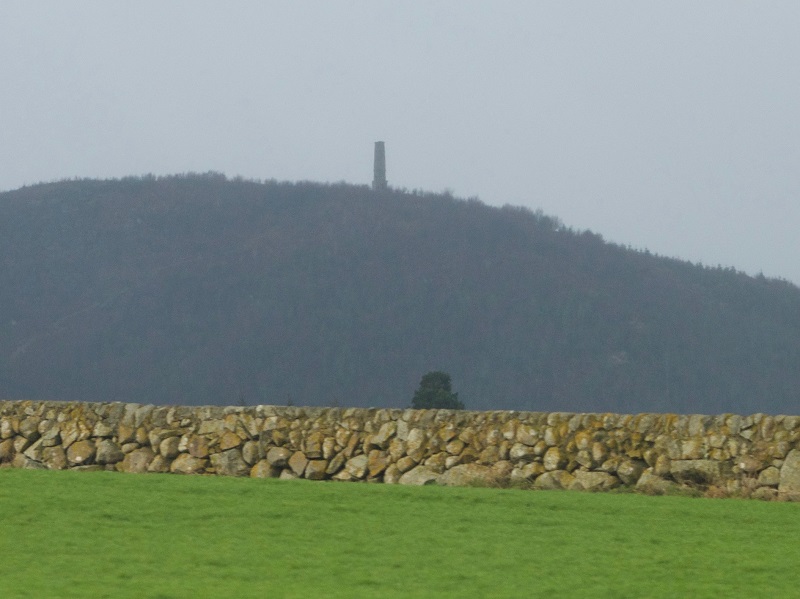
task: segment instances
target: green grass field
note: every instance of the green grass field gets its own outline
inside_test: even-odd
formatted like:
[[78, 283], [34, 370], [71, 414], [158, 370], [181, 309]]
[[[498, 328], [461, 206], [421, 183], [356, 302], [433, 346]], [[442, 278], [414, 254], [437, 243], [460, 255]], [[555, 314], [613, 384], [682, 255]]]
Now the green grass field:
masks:
[[15, 470], [0, 470], [0, 598], [13, 598], [336, 597], [799, 597], [800, 591], [800, 504], [609, 494], [462, 488], [420, 487], [162, 475]]

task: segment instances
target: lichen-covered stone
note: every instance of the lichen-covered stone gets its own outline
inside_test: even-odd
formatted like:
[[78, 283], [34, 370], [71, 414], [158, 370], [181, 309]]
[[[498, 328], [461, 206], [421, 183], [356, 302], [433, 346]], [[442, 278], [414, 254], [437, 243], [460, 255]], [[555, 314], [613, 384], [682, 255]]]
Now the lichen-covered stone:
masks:
[[477, 459], [477, 462], [484, 465], [488, 465], [493, 463], [501, 459], [501, 455], [499, 446], [494, 445], [488, 445], [481, 451]]
[[631, 486], [636, 484], [641, 475], [647, 467], [647, 464], [643, 461], [639, 460], [625, 459], [617, 466], [616, 475], [623, 484]]
[[13, 424], [11, 418], [2, 418], [0, 421], [0, 439], [7, 440], [14, 436], [16, 432], [16, 428]]
[[501, 460], [490, 466], [491, 474], [495, 482], [500, 485], [504, 485], [509, 482], [514, 466], [509, 460]]
[[193, 457], [201, 459], [208, 457], [210, 452], [208, 440], [206, 437], [199, 435], [190, 435], [187, 445], [187, 452]]
[[513, 461], [532, 462], [537, 457], [533, 447], [519, 442], [517, 442], [511, 446], [509, 453], [509, 459]]
[[40, 438], [22, 452], [29, 458], [33, 460], [41, 462], [42, 460], [42, 452], [43, 450], [41, 438]]
[[178, 437], [169, 437], [161, 441], [158, 447], [158, 453], [165, 458], [169, 460], [173, 459], [178, 456], [180, 452], [179, 449], [181, 439]]
[[250, 468], [242, 458], [241, 451], [237, 448], [232, 448], [210, 456], [211, 463], [217, 474], [227, 476], [249, 476]]
[[396, 464], [390, 464], [384, 472], [383, 477], [383, 482], [386, 484], [397, 484], [402, 474], [397, 467]]
[[560, 441], [560, 435], [558, 429], [550, 426], [545, 429], [544, 436], [543, 440], [548, 447], [553, 447], [558, 445]]
[[573, 475], [564, 470], [552, 470], [544, 473], [536, 478], [533, 485], [533, 489], [544, 490], [554, 490], [567, 489], [571, 486], [575, 479]]
[[559, 447], [550, 447], [546, 452], [543, 459], [545, 470], [552, 471], [560, 470], [566, 465], [568, 460]]
[[328, 465], [328, 461], [323, 459], [313, 459], [308, 461], [304, 473], [305, 478], [312, 480], [322, 480], [326, 478], [326, 472]]
[[342, 470], [347, 460], [347, 458], [343, 452], [340, 452], [333, 457], [330, 461], [326, 470], [326, 475], [334, 475]]
[[755, 475], [766, 466], [763, 461], [752, 456], [746, 455], [740, 457], [736, 462], [736, 467], [738, 471], [748, 475]]
[[448, 456], [447, 452], [439, 452], [427, 458], [424, 462], [424, 465], [430, 469], [436, 472], [441, 473], [445, 471], [446, 463]]
[[670, 467], [670, 473], [676, 482], [700, 485], [716, 484], [721, 481], [722, 470], [720, 463], [710, 460], [698, 459], [696, 460], [672, 460]]
[[13, 439], [5, 439], [2, 441], [0, 441], [0, 465], [4, 462], [10, 462], [14, 457], [14, 443]]
[[578, 470], [573, 473], [574, 479], [569, 488], [573, 489], [591, 491], [606, 491], [618, 487], [621, 483], [620, 479], [613, 475], [603, 472], [595, 472]]
[[117, 430], [117, 442], [121, 445], [135, 441], [136, 428], [128, 424], [120, 423]]
[[303, 451], [307, 458], [312, 459], [317, 459], [323, 457], [323, 444], [325, 440], [325, 434], [321, 431], [313, 431], [306, 439], [303, 445]]
[[418, 462], [422, 460], [424, 456], [424, 450], [427, 443], [427, 435], [425, 431], [419, 428], [410, 429], [406, 443], [406, 450], [408, 455], [412, 457]]
[[47, 467], [44, 463], [30, 458], [21, 453], [17, 453], [14, 457], [11, 463], [14, 468], [27, 469], [46, 469]]
[[256, 463], [250, 470], [250, 477], [257, 478], [276, 478], [281, 474], [281, 469], [272, 465], [265, 459]]
[[150, 440], [150, 433], [147, 428], [143, 426], [140, 426], [136, 428], [134, 440], [141, 446], [148, 444], [152, 447], [153, 446]]
[[800, 450], [793, 449], [787, 455], [780, 470], [780, 476], [778, 492], [785, 495], [800, 496]]
[[194, 457], [190, 454], [181, 454], [170, 464], [170, 472], [180, 474], [195, 474], [202, 473], [206, 468], [208, 464], [208, 459]]
[[347, 444], [343, 450], [343, 452], [348, 459], [354, 455], [355, 455], [356, 449], [363, 443], [362, 434], [357, 432], [353, 432], [350, 436]]
[[476, 430], [472, 427], [469, 426], [462, 429], [457, 437], [468, 445], [470, 445], [474, 442], [476, 435]]
[[[461, 455], [448, 455], [445, 461], [445, 470], [449, 470], [451, 468], [466, 462], [463, 461], [463, 460]], [[470, 463], [469, 461], [465, 463]]]
[[334, 474], [331, 478], [332, 480], [346, 482], [358, 480], [351, 475], [347, 470], [343, 469]]
[[366, 475], [368, 464], [368, 456], [362, 454], [349, 459], [344, 466], [345, 471], [354, 479], [363, 479]]
[[397, 428], [397, 424], [392, 421], [384, 423], [376, 434], [372, 436], [371, 443], [381, 449], [387, 449], [391, 438], [395, 435]]
[[133, 473], [143, 473], [147, 471], [147, 468], [156, 454], [148, 447], [138, 449], [126, 454], [123, 460], [117, 464], [117, 469], [124, 472]]
[[679, 487], [673, 482], [660, 477], [653, 474], [652, 469], [648, 467], [642, 474], [636, 484], [636, 490], [642, 493], [650, 495], [666, 495]]
[[754, 490], [750, 496], [753, 499], [758, 499], [766, 501], [770, 501], [774, 500], [778, 498], [779, 494], [778, 490], [772, 487], [760, 487]]
[[140, 448], [139, 444], [135, 442], [130, 442], [132, 443], [127, 443], [122, 445], [121, 448], [122, 452], [125, 454], [131, 453], [133, 451]]
[[670, 471], [671, 465], [671, 461], [669, 457], [663, 454], [658, 456], [653, 467], [653, 474], [660, 477], [664, 477], [668, 476]]
[[41, 440], [43, 447], [53, 447], [61, 444], [60, 427], [54, 422], [50, 422], [48, 427], [42, 432]]
[[381, 474], [386, 468], [390, 462], [388, 454], [384, 451], [376, 449], [371, 451], [368, 456], [368, 461], [367, 472], [369, 477], [373, 478]]
[[116, 464], [124, 459], [125, 455], [115, 442], [107, 438], [103, 438], [98, 444], [95, 459], [97, 463], [102, 465], [111, 464]]
[[577, 464], [586, 469], [592, 469], [596, 464], [592, 457], [591, 452], [585, 449], [583, 450], [579, 450], [575, 456], [574, 460]]
[[404, 485], [412, 485], [421, 486], [435, 483], [440, 474], [425, 466], [418, 466], [405, 473], [399, 478], [398, 483]]
[[406, 455], [406, 446], [405, 442], [394, 436], [389, 443], [388, 452], [391, 457], [392, 461], [396, 462], [398, 460]]
[[147, 471], [151, 473], [166, 473], [170, 471], [170, 460], [162, 456], [164, 455], [156, 454], [153, 459], [148, 466]]
[[38, 429], [40, 419], [37, 417], [26, 417], [20, 424], [19, 429], [19, 433], [24, 437], [33, 443], [35, 441], [41, 436]]
[[114, 433], [114, 428], [110, 422], [98, 421], [95, 425], [92, 432], [92, 437], [99, 438], [112, 437]]
[[302, 451], [295, 451], [290, 457], [287, 462], [288, 467], [299, 477], [302, 477], [309, 460]]
[[290, 449], [282, 447], [273, 447], [267, 452], [266, 457], [267, 461], [274, 467], [282, 468], [287, 467], [289, 458], [291, 457], [293, 453]]
[[225, 451], [242, 446], [243, 441], [234, 431], [227, 431], [223, 432], [219, 439], [219, 451]]
[[445, 445], [445, 451], [452, 456], [459, 456], [466, 446], [466, 444], [460, 439], [456, 438]]
[[473, 463], [456, 466], [446, 471], [436, 479], [437, 484], [449, 486], [467, 486], [472, 484], [476, 484], [486, 485], [494, 481], [491, 471], [491, 467], [489, 466]]
[[414, 468], [418, 463], [418, 462], [409, 456], [405, 456], [396, 462], [397, 466], [401, 473], [407, 472]]
[[544, 467], [541, 463], [535, 462], [533, 463], [526, 464], [520, 468], [514, 468], [510, 474], [510, 481], [525, 482], [533, 481], [537, 477], [545, 472]]
[[780, 471], [776, 466], [771, 466], [761, 471], [757, 479], [759, 486], [779, 487], [780, 479]]
[[93, 441], [88, 440], [74, 442], [67, 450], [66, 455], [68, 462], [71, 466], [77, 466], [91, 464], [96, 454], [96, 447]]
[[26, 449], [32, 445], [32, 442], [28, 439], [22, 436], [12, 438], [12, 442], [13, 452], [16, 454], [23, 453]]
[[538, 429], [532, 425], [523, 423], [517, 427], [515, 439], [518, 442], [533, 448], [540, 439], [540, 433]]
[[249, 440], [242, 447], [242, 456], [244, 460], [249, 466], [253, 466], [261, 457], [259, 444], [257, 441]]
[[341, 448], [337, 446], [335, 438], [331, 437], [326, 437], [322, 444], [322, 458], [326, 460], [330, 460], [337, 452]]
[[208, 420], [203, 420], [200, 424], [198, 431], [197, 431], [199, 435], [203, 435], [210, 434], [219, 437], [226, 430], [224, 421], [217, 419], [212, 419]]
[[702, 460], [705, 456], [704, 442], [699, 438], [684, 439], [681, 444], [681, 451], [680, 460]]
[[586, 430], [582, 430], [577, 432], [574, 436], [573, 441], [577, 450], [589, 450], [591, 446], [592, 442], [592, 435], [590, 431]]
[[66, 469], [69, 465], [66, 457], [66, 453], [61, 446], [45, 447], [42, 453], [42, 463], [48, 468], [52, 470], [59, 470]]

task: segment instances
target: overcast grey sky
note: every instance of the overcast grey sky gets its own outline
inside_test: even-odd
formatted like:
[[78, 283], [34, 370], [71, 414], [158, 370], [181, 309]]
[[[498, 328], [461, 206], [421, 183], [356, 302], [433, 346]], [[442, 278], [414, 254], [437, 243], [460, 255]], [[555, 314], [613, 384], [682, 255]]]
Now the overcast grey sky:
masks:
[[475, 196], [491, 205], [513, 204], [539, 208], [578, 229], [591, 229], [609, 240], [669, 256], [800, 281], [797, 234], [800, 229], [800, 1], [669, 1], [367, 1], [58, 1], [0, 0], [0, 191], [62, 178], [214, 171], [260, 179], [371, 182], [373, 141], [385, 140], [390, 185]]

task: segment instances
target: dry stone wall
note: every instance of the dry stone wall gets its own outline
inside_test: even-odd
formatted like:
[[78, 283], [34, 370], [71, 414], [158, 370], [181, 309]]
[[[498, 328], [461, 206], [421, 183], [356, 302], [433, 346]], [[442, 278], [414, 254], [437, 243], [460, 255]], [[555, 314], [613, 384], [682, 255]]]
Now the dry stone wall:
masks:
[[800, 417], [764, 415], [593, 414], [279, 407], [194, 407], [107, 403], [4, 401], [0, 403], [0, 467], [99, 470], [311, 479], [412, 484], [524, 486], [539, 489], [609, 490], [623, 485], [659, 495], [689, 488], [720, 496], [735, 495], [768, 499], [800, 500]]

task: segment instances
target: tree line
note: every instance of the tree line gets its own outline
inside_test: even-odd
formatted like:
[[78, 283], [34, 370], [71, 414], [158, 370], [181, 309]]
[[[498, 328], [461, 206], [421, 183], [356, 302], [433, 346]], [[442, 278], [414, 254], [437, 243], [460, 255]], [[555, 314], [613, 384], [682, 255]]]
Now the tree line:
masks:
[[557, 218], [517, 207], [497, 208], [445, 194], [392, 190], [376, 193], [366, 186], [233, 180], [214, 174], [72, 181], [32, 186], [0, 195], [0, 395], [10, 398], [113, 400], [166, 404], [278, 404], [406, 407], [422, 374], [436, 369], [451, 374], [466, 408], [582, 411], [793, 412], [800, 394], [800, 290], [786, 281], [748, 276], [731, 269], [705, 267], [607, 243], [599, 234], [567, 228]]

